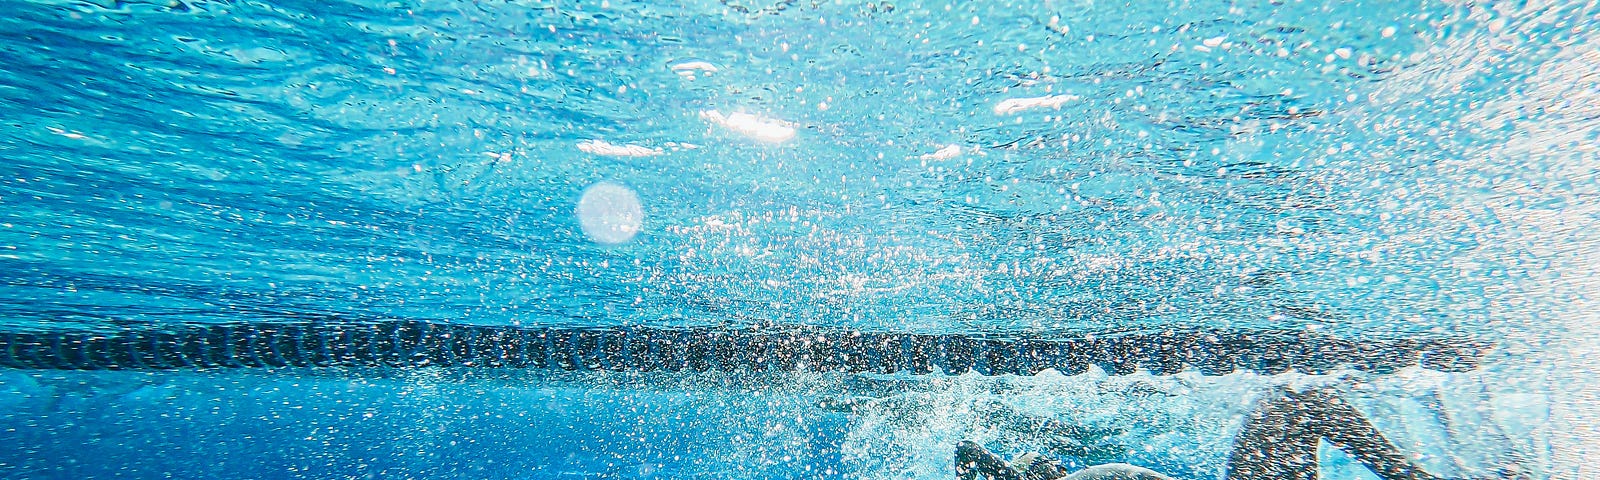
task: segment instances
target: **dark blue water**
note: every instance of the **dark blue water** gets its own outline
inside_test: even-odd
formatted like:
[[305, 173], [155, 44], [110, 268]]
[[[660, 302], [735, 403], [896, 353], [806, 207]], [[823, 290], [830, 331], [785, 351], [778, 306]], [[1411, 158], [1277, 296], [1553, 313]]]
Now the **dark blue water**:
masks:
[[[1590, 25], [1600, 10], [1575, 2], [1479, 5], [1454, 2], [759, 2], [173, 2], [0, 1], [0, 324], [10, 329], [109, 328], [132, 323], [400, 319], [503, 325], [813, 325], [924, 333], [1002, 333], [1033, 336], [1177, 326], [1304, 328], [1346, 337], [1445, 334], [1491, 339], [1501, 346], [1477, 373], [1352, 374], [1358, 401], [1443, 474], [1469, 475], [1513, 458], [1545, 478], [1585, 478], [1595, 440], [1594, 313], [1600, 246], [1600, 66]], [[1303, 376], [906, 378], [864, 388], [850, 375], [695, 376], [612, 374], [563, 377], [377, 372], [0, 374], [0, 473], [17, 478], [893, 478], [946, 477], [952, 443], [973, 437], [1009, 453], [1042, 445], [1021, 426], [1036, 418], [1107, 428], [1105, 448], [1069, 461], [1134, 461], [1198, 479], [1219, 476], [1230, 433], [1252, 398], [1285, 383], [1340, 382]], [[858, 395], [878, 400], [851, 412], [817, 407], [817, 401]], [[1361, 471], [1330, 453], [1326, 477], [1351, 479]]]

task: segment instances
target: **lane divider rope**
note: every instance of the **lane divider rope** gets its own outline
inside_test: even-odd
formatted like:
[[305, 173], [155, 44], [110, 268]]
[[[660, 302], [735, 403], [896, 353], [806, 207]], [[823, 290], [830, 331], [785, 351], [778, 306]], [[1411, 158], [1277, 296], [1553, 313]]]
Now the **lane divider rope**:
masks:
[[366, 323], [264, 323], [131, 327], [116, 331], [0, 332], [0, 368], [43, 370], [157, 370], [290, 367], [446, 367], [640, 371], [836, 371], [872, 373], [957, 374], [974, 371], [984, 375], [1031, 375], [1050, 368], [1074, 376], [1095, 365], [1116, 376], [1144, 370], [1161, 376], [1191, 368], [1205, 375], [1220, 375], [1239, 370], [1270, 374], [1292, 371], [1319, 375], [1343, 367], [1374, 373], [1388, 373], [1414, 365], [1449, 373], [1474, 370], [1493, 345], [1468, 339], [1448, 337], [1349, 340], [1305, 331], [1192, 329], [1133, 333], [1110, 333], [1050, 339], [870, 332], [843, 329], [793, 328], [742, 329], [641, 327], [599, 328], [541, 328], [461, 325], [414, 321]]

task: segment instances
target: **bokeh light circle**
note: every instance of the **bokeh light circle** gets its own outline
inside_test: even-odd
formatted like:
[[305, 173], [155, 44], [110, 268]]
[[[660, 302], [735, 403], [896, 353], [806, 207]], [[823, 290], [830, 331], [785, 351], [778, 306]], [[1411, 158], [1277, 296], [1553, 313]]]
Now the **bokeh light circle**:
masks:
[[638, 197], [632, 189], [615, 183], [603, 181], [592, 185], [585, 189], [577, 205], [576, 212], [582, 231], [591, 240], [599, 244], [614, 245], [625, 243], [634, 238], [641, 229], [644, 217], [642, 207]]

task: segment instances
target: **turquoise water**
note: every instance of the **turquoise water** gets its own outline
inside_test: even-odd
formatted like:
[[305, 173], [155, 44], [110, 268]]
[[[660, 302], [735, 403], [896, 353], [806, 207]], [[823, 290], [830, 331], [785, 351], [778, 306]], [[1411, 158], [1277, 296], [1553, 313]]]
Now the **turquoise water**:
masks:
[[[281, 369], [161, 373], [3, 371], [0, 384], [0, 473], [15, 478], [838, 478], [947, 478], [953, 442], [972, 437], [1006, 453], [1050, 447], [1040, 421], [1080, 426], [1073, 448], [1054, 448], [1070, 462], [1130, 461], [1189, 478], [1217, 478], [1240, 413], [1278, 384], [1340, 383], [1401, 444], [1443, 475], [1468, 475], [1516, 461], [1543, 478], [1588, 478], [1599, 411], [1586, 353], [1594, 351], [1600, 207], [1600, 76], [1593, 6], [1565, 2], [1481, 5], [1453, 2], [682, 2], [24, 2], [0, 1], [0, 325], [10, 329], [113, 329], [132, 324], [394, 319], [518, 326], [810, 326], [934, 334], [993, 334], [1045, 338], [1073, 333], [1179, 327], [1302, 329], [1351, 338], [1449, 334], [1489, 340], [1500, 346], [1477, 372], [1402, 371], [1391, 375], [1074, 375], [934, 377], [795, 373], [578, 373]], [[1361, 478], [1360, 469], [1330, 452], [1326, 478]], [[837, 399], [860, 399], [859, 408], [819, 407]]]

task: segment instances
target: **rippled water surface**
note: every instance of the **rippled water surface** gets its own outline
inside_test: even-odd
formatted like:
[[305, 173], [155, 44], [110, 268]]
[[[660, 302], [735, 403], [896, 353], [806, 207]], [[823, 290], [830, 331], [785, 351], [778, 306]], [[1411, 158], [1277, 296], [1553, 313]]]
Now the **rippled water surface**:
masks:
[[[1485, 370], [1460, 375], [1415, 371], [1370, 380], [1366, 408], [1405, 418], [1401, 443], [1434, 456], [1438, 470], [1467, 475], [1514, 457], [1545, 478], [1584, 478], [1596, 447], [1593, 365], [1600, 246], [1600, 37], [1600, 8], [1578, 2], [969, 2], [754, 0], [668, 2], [404, 1], [374, 2], [0, 1], [0, 324], [9, 329], [108, 328], [131, 323], [398, 319], [522, 326], [811, 325], [902, 332], [1048, 336], [1180, 326], [1309, 329], [1349, 338], [1450, 334], [1499, 342]], [[1119, 429], [1099, 460], [1140, 460], [1199, 478], [1219, 475], [1227, 431], [1252, 395], [1294, 379], [1145, 377], [1141, 387], [1113, 377], [903, 379], [863, 388], [853, 376], [784, 375], [779, 378], [624, 377], [458, 381], [453, 375], [4, 374], [0, 378], [6, 442], [25, 447], [0, 457], [0, 467], [21, 476], [246, 477], [253, 465], [283, 477], [660, 478], [946, 478], [950, 444], [975, 435], [1002, 449], [1026, 445], [996, 410]], [[850, 394], [894, 399], [851, 411], [817, 410], [814, 397]], [[220, 470], [185, 470], [202, 451], [226, 459]], [[195, 443], [156, 439], [186, 424]], [[99, 459], [73, 454], [80, 443], [111, 449]], [[615, 412], [595, 425], [575, 426], [596, 411]], [[1363, 474], [1343, 460], [1328, 476]], [[566, 427], [527, 427], [531, 415]]]

